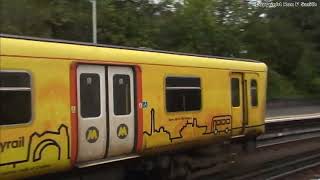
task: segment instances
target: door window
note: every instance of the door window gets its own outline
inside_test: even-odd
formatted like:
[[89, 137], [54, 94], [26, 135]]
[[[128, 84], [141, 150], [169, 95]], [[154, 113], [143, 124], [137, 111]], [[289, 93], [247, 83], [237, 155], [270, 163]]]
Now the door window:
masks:
[[254, 106], [258, 106], [258, 98], [257, 91], [258, 93], [257, 88], [258, 88], [257, 85], [257, 81], [255, 80], [251, 80], [251, 88], [250, 86], [251, 92], [251, 105]]
[[240, 83], [238, 78], [232, 78], [231, 81], [231, 86], [232, 102], [232, 106], [235, 107], [239, 107], [240, 105], [240, 86], [239, 88]]
[[127, 115], [131, 113], [131, 105], [130, 86], [130, 79], [129, 75], [121, 74], [115, 74], [113, 77], [113, 82], [114, 102], [114, 114], [117, 115]]
[[89, 118], [96, 117], [100, 116], [101, 112], [100, 91], [100, 78], [98, 74], [92, 73], [82, 73], [80, 76], [80, 98], [81, 116], [84, 118]]

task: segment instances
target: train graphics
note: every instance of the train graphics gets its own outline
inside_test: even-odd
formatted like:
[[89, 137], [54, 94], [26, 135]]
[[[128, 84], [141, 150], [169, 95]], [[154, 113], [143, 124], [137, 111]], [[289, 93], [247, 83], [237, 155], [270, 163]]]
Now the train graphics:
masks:
[[[155, 110], [152, 108], [150, 112], [150, 131], [143, 131], [145, 138], [146, 142], [156, 142], [162, 144], [168, 144], [183, 138], [186, 137], [186, 139], [191, 139], [194, 137], [198, 137], [204, 135], [209, 135], [211, 134], [218, 135], [221, 133], [229, 134], [231, 131], [231, 115], [213, 117], [211, 121], [209, 126], [207, 125], [199, 125], [197, 118], [193, 117], [180, 117], [170, 120], [173, 121], [181, 121], [180, 126], [182, 128], [174, 132], [178, 132], [178, 134], [174, 135], [163, 126], [156, 128]], [[158, 140], [150, 140], [153, 138]], [[145, 142], [146, 146], [149, 146], [146, 144]]]
[[55, 161], [66, 160], [70, 159], [70, 138], [69, 131], [67, 125], [61, 124], [57, 131], [46, 131], [41, 133], [37, 132], [32, 133], [30, 136], [22, 136], [15, 140], [0, 142], [1, 152], [3, 154], [10, 153], [10, 151], [16, 152], [16, 149], [20, 149], [24, 152], [14, 157], [17, 158], [12, 158], [7, 161], [1, 159], [0, 167], [6, 166], [10, 166], [13, 168], [10, 170], [2, 174], [5, 175], [30, 170], [30, 168], [20, 168], [20, 164], [23, 167], [23, 163], [30, 162], [34, 163], [39, 161], [41, 165], [33, 167], [33, 169], [40, 169], [44, 167], [46, 168], [51, 167], [49, 163], [42, 164], [40, 160], [45, 157]]

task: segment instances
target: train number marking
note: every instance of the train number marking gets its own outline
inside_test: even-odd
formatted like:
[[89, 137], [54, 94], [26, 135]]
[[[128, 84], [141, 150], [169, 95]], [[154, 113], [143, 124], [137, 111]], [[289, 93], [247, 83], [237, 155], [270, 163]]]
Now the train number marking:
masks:
[[146, 109], [148, 106], [148, 102], [146, 101], [141, 101], [143, 102], [139, 103], [139, 108]]

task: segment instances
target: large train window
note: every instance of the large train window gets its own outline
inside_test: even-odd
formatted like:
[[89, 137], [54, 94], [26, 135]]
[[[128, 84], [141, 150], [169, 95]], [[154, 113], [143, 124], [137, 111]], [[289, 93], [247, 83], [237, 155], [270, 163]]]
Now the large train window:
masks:
[[168, 112], [190, 111], [200, 110], [201, 106], [201, 93], [200, 78], [194, 77], [167, 77], [166, 80], [166, 108]]
[[232, 106], [235, 107], [239, 107], [240, 105], [240, 82], [238, 78], [232, 78], [231, 81], [231, 89], [232, 93], [231, 91], [232, 97]]
[[250, 87], [251, 91], [251, 105], [254, 106], [258, 106], [258, 102], [257, 89], [258, 88], [257, 85], [257, 81], [255, 80], [251, 80], [251, 89]]
[[29, 74], [25, 72], [0, 71], [0, 125], [7, 125], [20, 124], [27, 123], [31, 121], [32, 112], [31, 83], [31, 78]]
[[114, 104], [114, 111], [115, 115], [126, 115], [130, 114], [131, 110], [131, 105], [130, 86], [130, 79], [129, 75], [121, 74], [117, 74], [113, 76], [113, 80]]
[[101, 111], [100, 92], [100, 79], [99, 74], [91, 73], [82, 73], [80, 76], [80, 100], [81, 116], [84, 118], [96, 117], [100, 116]]

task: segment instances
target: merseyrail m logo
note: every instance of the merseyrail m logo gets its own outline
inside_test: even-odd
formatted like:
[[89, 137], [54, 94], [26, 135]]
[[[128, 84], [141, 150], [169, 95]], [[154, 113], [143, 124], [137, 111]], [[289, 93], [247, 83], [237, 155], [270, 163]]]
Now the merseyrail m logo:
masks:
[[128, 133], [128, 129], [127, 125], [123, 124], [120, 124], [117, 129], [117, 136], [121, 139], [123, 139], [127, 137]]
[[86, 132], [86, 138], [89, 143], [94, 143], [98, 140], [99, 136], [99, 132], [97, 128], [92, 126], [93, 127], [88, 128], [88, 130]]

